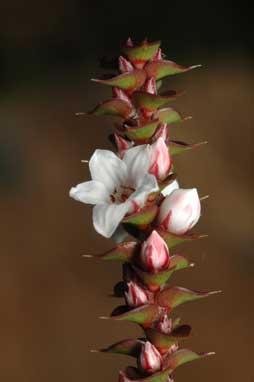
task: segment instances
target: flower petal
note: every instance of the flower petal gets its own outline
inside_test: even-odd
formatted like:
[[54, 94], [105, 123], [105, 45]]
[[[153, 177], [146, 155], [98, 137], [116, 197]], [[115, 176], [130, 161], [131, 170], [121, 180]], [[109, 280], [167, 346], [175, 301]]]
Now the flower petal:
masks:
[[157, 181], [154, 175], [149, 174], [145, 174], [141, 180], [141, 184], [140, 185], [134, 193], [132, 193], [128, 199], [131, 203], [131, 204], [128, 211], [130, 213], [134, 213], [137, 208], [135, 207], [141, 208], [145, 205], [147, 198], [150, 193], [158, 191], [159, 189]]
[[125, 163], [120, 159], [112, 152], [108, 150], [104, 150], [96, 149], [89, 162], [89, 166], [91, 174], [92, 179], [100, 182], [104, 184], [110, 194], [112, 192], [121, 184], [124, 184], [127, 176], [127, 171]]
[[69, 194], [72, 198], [78, 201], [89, 204], [95, 204], [103, 202], [109, 202], [109, 197], [108, 192], [105, 186], [101, 182], [92, 180], [94, 181], [89, 181], [79, 184], [75, 187], [72, 187]]
[[179, 189], [179, 184], [177, 180], [174, 180], [174, 181], [164, 188], [161, 192], [163, 196], [167, 196], [167, 195], [171, 194], [171, 192], [175, 191], [173, 190]]
[[127, 167], [128, 179], [130, 183], [131, 186], [138, 187], [144, 176], [148, 171], [149, 165], [149, 145], [140, 145], [132, 148], [126, 151], [123, 158], [123, 162], [125, 163]]
[[93, 209], [93, 222], [95, 230], [104, 237], [109, 238], [113, 235], [119, 224], [127, 212], [129, 208], [129, 202], [118, 204], [100, 204], [96, 205]]

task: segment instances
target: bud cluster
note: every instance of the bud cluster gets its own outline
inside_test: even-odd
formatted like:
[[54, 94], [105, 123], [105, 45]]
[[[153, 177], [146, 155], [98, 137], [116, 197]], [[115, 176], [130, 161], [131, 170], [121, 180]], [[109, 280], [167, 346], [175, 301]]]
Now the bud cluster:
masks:
[[[174, 247], [184, 241], [190, 241], [203, 237], [191, 232], [201, 216], [201, 205], [199, 196], [196, 188], [181, 189], [174, 173], [173, 156], [198, 146], [172, 140], [168, 129], [186, 120], [178, 111], [168, 106], [177, 96], [175, 91], [160, 93], [163, 78], [174, 74], [186, 72], [198, 66], [184, 67], [166, 59], [160, 48], [160, 42], [151, 42], [145, 41], [135, 46], [130, 38], [123, 47], [123, 55], [119, 57], [118, 75], [109, 79], [97, 79], [93, 81], [112, 87], [112, 97], [98, 105], [90, 114], [97, 115], [108, 115], [118, 117], [121, 121], [113, 135], [116, 152], [97, 149], [88, 162], [91, 176], [90, 180], [71, 188], [70, 196], [76, 200], [93, 205], [93, 222], [95, 230], [104, 237], [111, 238], [117, 242], [117, 246], [99, 257], [103, 260], [117, 260], [123, 262], [123, 279], [114, 288], [115, 296], [124, 298], [126, 304], [115, 308], [109, 319], [129, 321], [139, 324], [145, 336], [140, 339], [129, 339], [121, 341], [100, 351], [129, 355], [137, 359], [137, 367], [129, 367], [119, 373], [119, 382], [173, 382], [172, 375], [175, 369], [184, 363], [212, 354], [213, 353], [197, 353], [180, 347], [181, 340], [190, 335], [191, 327], [180, 323], [180, 319], [172, 317], [172, 311], [181, 304], [206, 297], [217, 292], [199, 292], [176, 286], [169, 286], [168, 283], [174, 272], [194, 265], [183, 255], [174, 253]], [[125, 240], [130, 235], [134, 240]]]

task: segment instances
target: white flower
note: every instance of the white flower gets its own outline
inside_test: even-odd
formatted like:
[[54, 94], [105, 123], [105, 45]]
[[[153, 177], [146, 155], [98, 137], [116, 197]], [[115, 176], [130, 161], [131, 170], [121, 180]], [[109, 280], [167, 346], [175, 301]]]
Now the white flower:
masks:
[[160, 207], [158, 218], [159, 225], [164, 229], [174, 234], [183, 234], [190, 230], [198, 221], [200, 217], [201, 209], [200, 200], [196, 189], [195, 188], [191, 189], [176, 189], [169, 195], [165, 198]]
[[140, 145], [126, 151], [122, 159], [118, 158], [114, 153], [108, 150], [96, 150], [89, 161], [89, 167], [92, 180], [80, 184], [70, 189], [70, 196], [76, 200], [81, 202], [95, 205], [93, 212], [93, 222], [95, 230], [103, 236], [108, 238], [113, 235], [124, 216], [134, 212], [145, 205], [148, 195], [153, 192], [158, 191], [158, 185], [155, 177], [148, 173], [149, 165], [149, 149], [148, 145]]

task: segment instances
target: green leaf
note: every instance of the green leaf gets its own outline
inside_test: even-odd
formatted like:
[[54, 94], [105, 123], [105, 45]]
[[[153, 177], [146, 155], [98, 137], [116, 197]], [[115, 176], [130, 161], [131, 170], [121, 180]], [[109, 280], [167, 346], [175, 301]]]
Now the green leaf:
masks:
[[221, 291], [201, 292], [193, 291], [185, 288], [179, 287], [175, 286], [177, 287], [173, 287], [165, 289], [157, 294], [156, 298], [156, 302], [159, 306], [167, 308], [171, 310], [184, 303], [200, 299], [219, 293]]
[[169, 249], [179, 244], [184, 242], [189, 241], [200, 239], [208, 236], [206, 235], [189, 234], [181, 235], [176, 235], [168, 232], [164, 230], [158, 229], [157, 231], [167, 244]]
[[201, 146], [208, 143], [207, 141], [200, 142], [195, 144], [189, 144], [179, 141], [170, 141], [169, 145], [170, 149], [170, 154], [173, 155], [179, 154], [186, 151], [192, 150]]
[[167, 353], [170, 348], [175, 344], [177, 344], [179, 340], [186, 338], [190, 335], [191, 329], [192, 328], [188, 325], [182, 325], [169, 334], [166, 334], [162, 333], [158, 330], [153, 328], [149, 328], [145, 329], [145, 333], [147, 337], [148, 340], [159, 350], [161, 354], [163, 354]]
[[174, 270], [177, 271], [183, 269], [188, 268], [193, 266], [193, 263], [189, 263], [191, 262], [183, 256], [178, 254], [171, 256], [170, 259], [170, 267], [174, 267]]
[[164, 285], [169, 279], [175, 270], [175, 267], [170, 266], [170, 268], [166, 270], [160, 272], [154, 273], [150, 272], [146, 272], [134, 266], [133, 267], [138, 275], [146, 286], [147, 286], [150, 291], [154, 292], [160, 289], [160, 286]]
[[127, 262], [131, 260], [134, 256], [138, 247], [138, 243], [137, 242], [133, 242], [129, 241], [131, 242], [124, 242], [118, 245], [114, 248], [110, 250], [103, 254], [98, 254], [92, 255], [94, 254], [83, 255], [83, 257], [90, 258], [92, 257], [103, 260]]
[[101, 349], [100, 352], [112, 353], [119, 354], [128, 355], [134, 357], [138, 357], [141, 351], [143, 341], [135, 339], [126, 339], [112, 345], [107, 348]]
[[148, 63], [145, 67], [148, 77], [153, 77], [157, 80], [161, 79], [167, 76], [176, 74], [186, 72], [201, 66], [202, 65], [196, 65], [188, 67], [183, 66], [175, 63], [175, 62], [168, 60], [158, 60], [156, 61], [152, 61]]
[[149, 60], [151, 60], [157, 51], [160, 46], [160, 41], [156, 41], [158, 42], [154, 42], [148, 43], [149, 42], [144, 42], [139, 45], [131, 47], [129, 46], [125, 46], [123, 47], [123, 51], [128, 58], [133, 64], [137, 64], [141, 63], [142, 64]]
[[130, 104], [123, 100], [117, 98], [113, 98], [113, 99], [108, 100], [98, 105], [94, 110], [89, 113], [97, 116], [106, 115], [114, 116], [118, 116], [122, 118], [127, 119], [132, 117], [134, 113], [134, 109], [133, 108]]
[[137, 107], [153, 112], [154, 111], [161, 107], [165, 106], [166, 105], [173, 100], [175, 100], [177, 96], [175, 92], [169, 95], [164, 96], [153, 94], [148, 93], [143, 91], [137, 91], [133, 93], [133, 100]]
[[159, 119], [160, 122], [169, 124], [182, 122], [184, 119], [179, 112], [178, 112], [172, 108], [162, 108], [164, 109], [160, 109], [154, 113], [154, 118]]
[[139, 141], [143, 141], [149, 139], [154, 135], [159, 124], [159, 122], [158, 120], [154, 120], [142, 126], [133, 128], [127, 128], [125, 132], [125, 135], [131, 140], [139, 142]]
[[156, 216], [158, 211], [158, 207], [155, 205], [151, 205], [153, 206], [146, 207], [135, 213], [124, 218], [122, 222], [123, 223], [125, 223], [137, 226], [142, 229], [143, 228], [144, 228], [148, 225], [154, 220]]
[[169, 356], [166, 362], [167, 366], [173, 369], [173, 370], [177, 368], [177, 367], [189, 362], [203, 358], [209, 356], [216, 354], [212, 352], [208, 353], [199, 353], [199, 354], [187, 349], [180, 349]]
[[152, 305], [144, 305], [140, 307], [133, 309], [118, 315], [111, 316], [112, 319], [122, 321], [129, 321], [137, 323], [142, 325], [145, 327], [150, 326], [152, 322], [159, 318], [159, 307], [156, 305], [150, 304]]
[[146, 73], [144, 70], [140, 69], [136, 69], [119, 75], [110, 79], [93, 79], [95, 82], [103, 84], [120, 88], [124, 90], [132, 91], [141, 87], [144, 83], [146, 79]]

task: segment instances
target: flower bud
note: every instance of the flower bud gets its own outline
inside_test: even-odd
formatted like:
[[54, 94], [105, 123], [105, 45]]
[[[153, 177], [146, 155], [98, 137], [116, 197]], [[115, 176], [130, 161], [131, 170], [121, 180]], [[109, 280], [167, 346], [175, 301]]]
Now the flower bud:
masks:
[[168, 267], [170, 259], [169, 258], [169, 251], [167, 245], [160, 235], [154, 230], [145, 242], [143, 243], [141, 251], [141, 263], [143, 268], [148, 271], [153, 271], [153, 272], [162, 270]]
[[168, 131], [168, 124], [166, 123], [161, 123], [157, 131], [156, 132], [155, 137], [154, 135], [155, 140], [159, 139], [161, 137], [166, 142], [168, 142], [169, 138]]
[[157, 324], [157, 328], [161, 333], [166, 334], [170, 334], [172, 330], [172, 319], [169, 319], [167, 315], [165, 314], [159, 323]]
[[137, 284], [132, 281], [131, 280], [128, 284], [127, 282], [128, 288], [128, 292], [125, 292], [126, 301], [129, 306], [132, 307], [136, 307], [147, 304], [148, 302], [148, 297], [145, 291]]
[[146, 343], [142, 345], [142, 348], [139, 360], [139, 367], [144, 371], [149, 373], [153, 373], [160, 370], [162, 367], [162, 358], [159, 352], [154, 345], [152, 345], [148, 340]]
[[199, 197], [196, 189], [195, 188], [191, 189], [176, 189], [169, 195], [165, 198], [160, 207], [158, 218], [159, 226], [171, 233], [180, 235], [185, 233], [191, 229], [199, 220], [201, 211], [201, 207]]
[[150, 165], [149, 172], [152, 174], [160, 181], [164, 180], [168, 175], [169, 174], [172, 163], [171, 157], [170, 156], [168, 147], [162, 137], [161, 137], [153, 143], [150, 147]]
[[126, 59], [122, 56], [120, 56], [119, 59], [119, 69], [121, 73], [123, 73], [128, 72], [133, 70], [133, 67], [131, 63]]
[[144, 91], [151, 94], [157, 94], [157, 92], [156, 81], [154, 77], [150, 77], [152, 78], [149, 78], [146, 82], [144, 86]]

